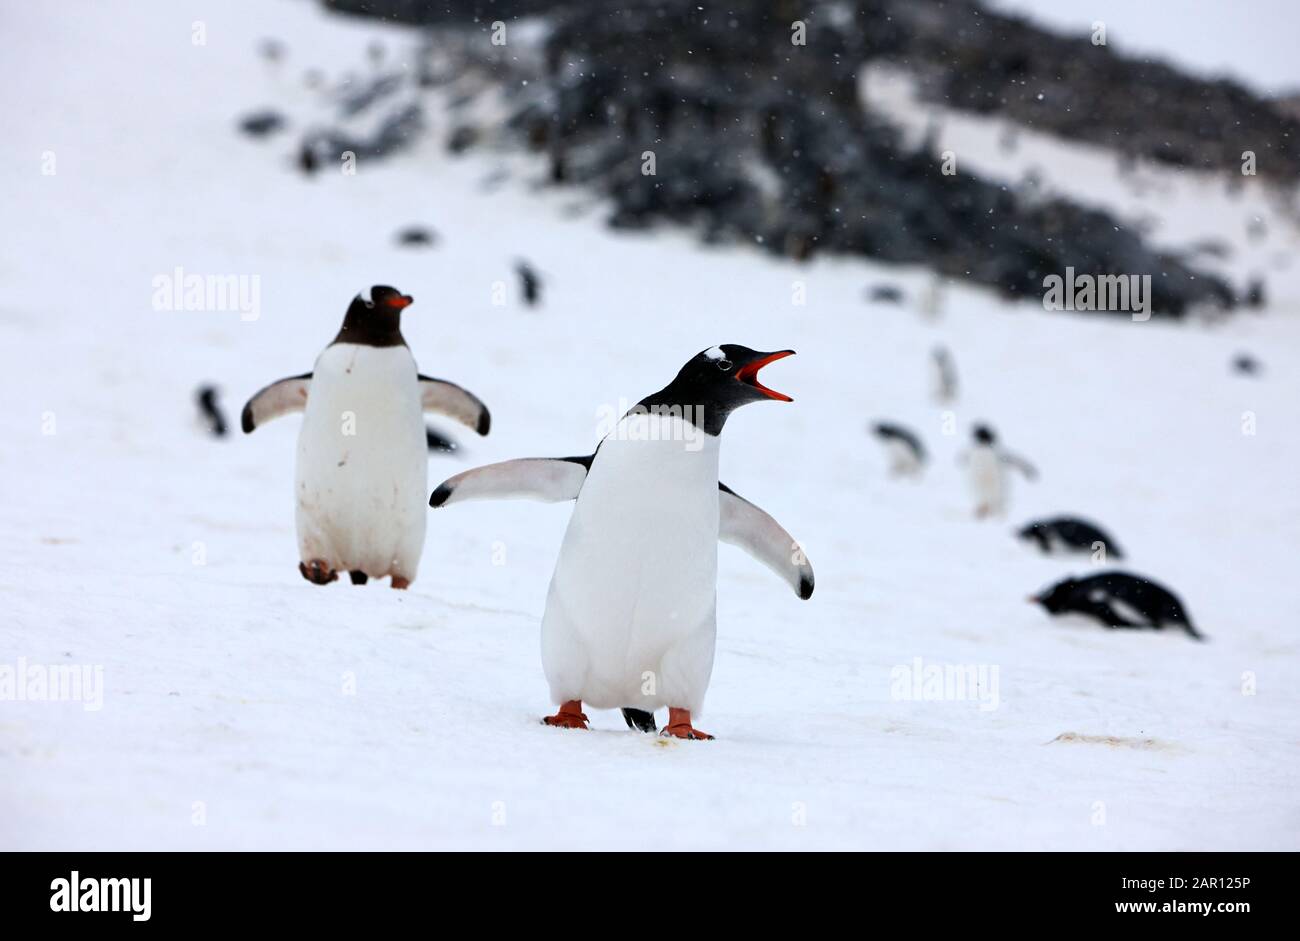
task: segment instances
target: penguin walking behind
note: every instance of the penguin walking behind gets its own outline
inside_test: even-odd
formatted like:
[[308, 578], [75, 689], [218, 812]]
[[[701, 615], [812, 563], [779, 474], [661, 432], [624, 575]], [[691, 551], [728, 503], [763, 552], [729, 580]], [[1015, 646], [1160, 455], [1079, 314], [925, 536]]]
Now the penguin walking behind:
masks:
[[949, 350], [943, 344], [934, 347], [931, 353], [931, 377], [932, 395], [937, 403], [946, 404], [956, 400], [958, 391], [958, 382], [955, 363]]
[[530, 307], [537, 306], [541, 300], [541, 278], [528, 262], [520, 260], [516, 262], [515, 269], [520, 281], [521, 296], [525, 304]]
[[959, 459], [967, 470], [968, 482], [975, 500], [975, 516], [980, 519], [1000, 516], [1005, 512], [1009, 490], [1008, 468], [1015, 468], [1029, 481], [1037, 480], [1037, 471], [1027, 460], [999, 447], [995, 433], [988, 425], [978, 424], [973, 428], [972, 445]]
[[1022, 540], [1034, 542], [1044, 554], [1052, 554], [1057, 551], [1070, 552], [1102, 553], [1102, 560], [1107, 554], [1122, 560], [1123, 554], [1115, 541], [1103, 530], [1094, 524], [1079, 518], [1062, 516], [1047, 519], [1031, 521], [1018, 531], [1017, 536]]
[[1166, 588], [1148, 578], [1119, 571], [1111, 571], [1080, 578], [1068, 577], [1028, 599], [1031, 603], [1040, 604], [1050, 615], [1079, 614], [1090, 617], [1111, 629], [1161, 629], [1169, 625], [1181, 626], [1194, 640], [1206, 639], [1194, 627], [1180, 599]]
[[544, 719], [549, 726], [587, 729], [583, 703], [599, 708], [623, 708], [628, 725], [652, 731], [654, 709], [668, 707], [668, 723], [662, 734], [685, 739], [712, 738], [692, 725], [703, 705], [716, 651], [717, 540], [741, 546], [783, 578], [802, 600], [813, 595], [814, 570], [793, 538], [771, 517], [718, 480], [720, 434], [729, 415], [743, 405], [764, 400], [793, 401], [758, 382], [758, 370], [794, 351], [765, 353], [729, 344], [705, 350], [688, 361], [669, 385], [646, 398], [624, 416], [590, 456], [515, 460], [473, 469], [448, 479], [431, 494], [430, 506], [441, 507], [470, 499], [526, 497], [552, 502], [576, 500], [550, 585], [541, 628], [542, 661], [557, 713]]
[[202, 422], [214, 437], [224, 437], [227, 433], [227, 422], [219, 401], [219, 391], [215, 386], [206, 384], [199, 387], [196, 391], [195, 396]]
[[301, 575], [313, 584], [326, 585], [347, 570], [354, 584], [389, 576], [392, 588], [405, 589], [416, 576], [426, 529], [427, 443], [423, 412], [443, 414], [486, 436], [491, 425], [488, 409], [478, 398], [455, 384], [420, 374], [400, 330], [401, 313], [413, 300], [390, 286], [375, 285], [368, 300], [356, 295], [347, 309], [340, 332], [319, 356], [312, 372], [280, 380], [257, 392], [243, 408], [241, 423], [245, 434], [286, 413], [304, 411], [296, 459], [296, 518]]
[[926, 287], [919, 301], [918, 307], [922, 317], [930, 321], [936, 321], [941, 317], [945, 306], [945, 285], [943, 277], [936, 273]]
[[926, 451], [918, 436], [908, 429], [894, 423], [880, 422], [872, 427], [872, 434], [886, 446], [890, 459], [890, 473], [895, 476], [915, 477], [919, 475], [926, 460]]

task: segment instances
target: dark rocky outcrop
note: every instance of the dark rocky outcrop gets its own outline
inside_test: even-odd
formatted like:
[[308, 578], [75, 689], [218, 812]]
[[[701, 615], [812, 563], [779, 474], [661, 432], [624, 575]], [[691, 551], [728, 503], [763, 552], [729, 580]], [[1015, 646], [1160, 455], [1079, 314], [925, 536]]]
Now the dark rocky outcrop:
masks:
[[[908, 148], [897, 129], [859, 98], [858, 77], [866, 62], [885, 62], [915, 74], [922, 96], [949, 107], [1001, 115], [1049, 133], [1112, 147], [1127, 160], [1141, 157], [1179, 166], [1239, 172], [1242, 150], [1256, 150], [1260, 173], [1288, 181], [1300, 177], [1300, 122], [1234, 83], [1195, 79], [1163, 64], [1127, 59], [1087, 39], [1054, 35], [1015, 17], [991, 14], [971, 0], [735, 0], [722, 8], [678, 0], [612, 4], [557, 0], [322, 0], [329, 8], [433, 27], [427, 42], [461, 57], [458, 71], [475, 70], [509, 91], [512, 110], [501, 131], [545, 156], [551, 182], [591, 186], [613, 200], [612, 226], [636, 229], [667, 221], [696, 227], [708, 241], [745, 240], [801, 261], [826, 250], [929, 266], [942, 274], [993, 286], [1010, 296], [1042, 297], [1044, 277], [1070, 267], [1080, 274], [1151, 274], [1153, 312], [1177, 315], [1198, 304], [1230, 306], [1237, 301], [1230, 286], [1181, 259], [1154, 251], [1139, 233], [1108, 213], [962, 172], [946, 176], [932, 147]], [[541, 13], [549, 25], [543, 48], [528, 54], [487, 41], [491, 22]], [[481, 133], [462, 126], [450, 146], [459, 152]], [[807, 45], [791, 44], [794, 21], [805, 23]]]

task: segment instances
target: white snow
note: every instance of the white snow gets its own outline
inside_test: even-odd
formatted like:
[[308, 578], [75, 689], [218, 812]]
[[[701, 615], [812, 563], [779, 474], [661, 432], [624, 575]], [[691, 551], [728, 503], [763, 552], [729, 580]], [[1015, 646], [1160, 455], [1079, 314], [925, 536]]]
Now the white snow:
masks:
[[[132, 2], [10, 5], [3, 18], [9, 81], [0, 86], [0, 199], [7, 220], [0, 238], [0, 435], [0, 665], [102, 666], [102, 709], [75, 702], [0, 702], [0, 849], [278, 848], [1299, 849], [1300, 579], [1297, 232], [1251, 187], [1241, 204], [1216, 200], [1223, 185], [1165, 174], [1165, 194], [1125, 213], [1199, 219], [1267, 273], [1273, 306], [1210, 326], [1043, 312], [953, 284], [940, 320], [863, 298], [864, 285], [893, 280], [915, 299], [931, 281], [925, 272], [833, 258], [795, 266], [749, 248], [702, 248], [687, 233], [612, 234], [596, 212], [566, 213], [584, 194], [535, 188], [543, 168], [518, 155], [446, 155], [447, 113], [428, 97], [436, 135], [396, 160], [306, 179], [291, 167], [293, 135], [252, 142], [235, 131], [236, 118], [263, 105], [311, 115], [303, 70], [366, 73], [365, 46], [378, 34], [397, 59], [417, 38], [397, 28], [326, 16], [312, 2]], [[765, 379], [796, 399], [738, 411], [722, 438], [722, 479], [789, 528], [816, 566], [817, 592], [807, 603], [736, 548], [720, 549], [719, 650], [701, 725], [716, 742], [671, 742], [626, 731], [619, 713], [591, 711], [593, 732], [559, 731], [538, 724], [550, 707], [539, 655], [538, 622], [570, 504], [468, 503], [432, 512], [421, 571], [410, 591], [307, 584], [298, 574], [293, 515], [294, 416], [221, 442], [197, 430], [191, 396], [199, 381], [218, 381], [229, 417], [265, 382], [308, 370], [356, 292], [381, 282], [414, 295], [404, 330], [422, 371], [472, 388], [494, 412], [489, 439], [447, 426], [466, 447], [457, 459], [431, 457], [431, 482], [493, 459], [589, 452], [603, 412], [661, 387], [691, 354], [721, 342], [799, 351]], [[1096, 518], [1131, 555], [1125, 564], [1177, 590], [1210, 641], [1052, 621], [1024, 596], [1089, 561], [1041, 557], [1011, 538], [1014, 525], [1059, 511]], [[1009, 519], [976, 524], [955, 458], [981, 418], [1043, 475], [1016, 490]], [[153, 309], [153, 279], [175, 270], [259, 278], [260, 312]], [[921, 482], [892, 481], [867, 422], [892, 419], [918, 429], [933, 457]], [[1089, 161], [1075, 148], [1047, 141], [1061, 185], [1113, 194], [1112, 160]], [[970, 666], [982, 680], [979, 699], [916, 700], [925, 666]], [[927, 398], [927, 356], [937, 341], [954, 351], [962, 395], [948, 417]], [[548, 275], [541, 309], [519, 306], [511, 265], [523, 256]], [[442, 238], [432, 251], [395, 248], [393, 233], [411, 223], [431, 224]], [[1241, 217], [1251, 205], [1270, 222], [1266, 242], [1248, 246]], [[1257, 380], [1231, 375], [1228, 359], [1252, 350], [1266, 369]], [[267, 34], [289, 44], [278, 71], [255, 54]], [[479, 184], [502, 165], [512, 178], [489, 192]]]

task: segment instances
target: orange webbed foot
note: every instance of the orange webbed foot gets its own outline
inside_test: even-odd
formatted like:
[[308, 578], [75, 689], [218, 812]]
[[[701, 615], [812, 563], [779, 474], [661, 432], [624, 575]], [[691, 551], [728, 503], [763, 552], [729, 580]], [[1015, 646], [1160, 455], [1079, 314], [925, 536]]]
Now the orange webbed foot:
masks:
[[572, 700], [562, 704], [558, 712], [552, 716], [543, 717], [543, 723], [551, 727], [587, 729], [588, 718], [581, 710], [581, 700]]
[[689, 710], [669, 708], [669, 721], [659, 734], [689, 740], [713, 740], [714, 736], [692, 726]]
[[300, 572], [305, 579], [317, 585], [325, 585], [337, 580], [338, 575], [328, 564], [321, 560], [313, 560], [309, 562], [300, 562], [299, 567]]

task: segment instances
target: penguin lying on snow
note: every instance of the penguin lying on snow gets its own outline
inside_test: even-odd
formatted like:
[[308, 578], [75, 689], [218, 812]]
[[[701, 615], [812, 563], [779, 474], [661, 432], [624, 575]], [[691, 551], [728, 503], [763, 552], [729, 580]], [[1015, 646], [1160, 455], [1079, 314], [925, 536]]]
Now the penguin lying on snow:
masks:
[[601, 708], [624, 707], [628, 724], [652, 731], [652, 710], [667, 706], [670, 718], [663, 734], [690, 739], [712, 738], [691, 725], [703, 702], [713, 666], [716, 637], [717, 540], [740, 545], [788, 582], [802, 600], [813, 595], [813, 569], [793, 539], [772, 517], [718, 481], [720, 432], [732, 410], [755, 401], [793, 401], [759, 383], [758, 369], [793, 352], [762, 353], [731, 344], [708, 349], [689, 360], [670, 384], [632, 408], [590, 456], [509, 461], [467, 471], [442, 483], [429, 499], [432, 507], [488, 497], [529, 497], [550, 502], [576, 500], [550, 585], [541, 631], [543, 666], [558, 713], [543, 720], [554, 727], [587, 728], [582, 703]]
[[253, 395], [242, 412], [242, 427], [245, 434], [281, 415], [296, 411], [306, 412], [299, 435], [296, 466], [297, 528], [302, 577], [320, 586], [336, 580], [338, 571], [349, 571], [354, 584], [364, 584], [368, 577], [391, 577], [392, 588], [405, 589], [416, 576], [426, 528], [427, 442], [423, 411], [442, 413], [486, 436], [491, 415], [479, 398], [451, 383], [419, 374], [400, 330], [401, 311], [413, 301], [389, 286], [375, 285], [368, 301], [357, 295], [348, 308], [339, 334], [317, 359], [313, 372], [275, 382]]
[[872, 428], [873, 435], [884, 443], [890, 455], [890, 472], [897, 476], [915, 476], [919, 474], [926, 460], [926, 451], [918, 436], [913, 432], [899, 425], [885, 422], [875, 424]]
[[1043, 520], [1032, 521], [1019, 530], [1017, 535], [1020, 539], [1037, 543], [1043, 553], [1050, 554], [1058, 550], [1071, 551], [1093, 552], [1099, 542], [1106, 553], [1116, 558], [1123, 558], [1122, 552], [1113, 539], [1096, 525], [1078, 518], [1062, 516]]
[[977, 518], [1000, 515], [1005, 511], [1009, 486], [1007, 468], [1016, 468], [1030, 481], [1037, 479], [1037, 471], [1029, 462], [999, 446], [994, 432], [988, 425], [978, 424], [973, 427], [973, 444], [961, 457], [961, 462], [967, 467], [968, 482], [976, 503], [975, 514]]
[[1040, 605], [1052, 615], [1077, 613], [1090, 616], [1109, 628], [1144, 628], [1161, 629], [1167, 625], [1181, 626], [1193, 639], [1204, 640], [1203, 636], [1195, 629], [1180, 600], [1167, 589], [1147, 578], [1118, 571], [1112, 571], [1081, 578], [1068, 577], [1027, 600]]

